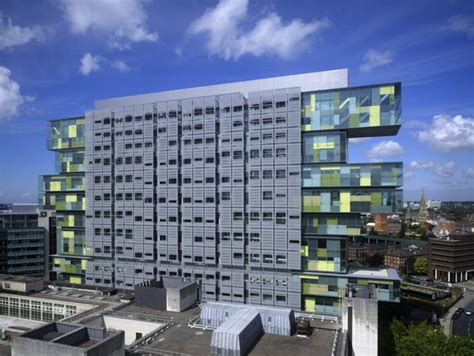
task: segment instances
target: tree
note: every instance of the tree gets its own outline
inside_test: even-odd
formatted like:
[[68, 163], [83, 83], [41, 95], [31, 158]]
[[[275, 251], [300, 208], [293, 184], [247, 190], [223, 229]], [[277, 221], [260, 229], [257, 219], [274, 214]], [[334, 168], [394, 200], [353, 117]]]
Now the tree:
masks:
[[428, 270], [428, 259], [425, 257], [417, 257], [415, 261], [413, 267], [415, 272], [419, 274], [427, 274]]
[[391, 325], [391, 330], [395, 347], [395, 354], [399, 356], [420, 355], [440, 356], [449, 355], [474, 355], [474, 341], [467, 337], [452, 336], [446, 337], [442, 331], [441, 327], [431, 327], [425, 322], [418, 324], [410, 324], [406, 326], [400, 321], [394, 320]]
[[384, 262], [384, 256], [383, 256], [379, 254], [373, 254], [373, 255], [367, 258], [367, 263], [368, 263], [370, 267], [376, 267], [382, 265]]

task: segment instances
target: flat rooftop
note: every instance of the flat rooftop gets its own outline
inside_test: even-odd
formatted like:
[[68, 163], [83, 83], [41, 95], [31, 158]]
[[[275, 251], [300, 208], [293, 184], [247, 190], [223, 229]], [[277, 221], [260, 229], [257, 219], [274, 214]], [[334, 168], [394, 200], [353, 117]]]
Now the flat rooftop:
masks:
[[253, 80], [234, 82], [181, 89], [163, 91], [139, 95], [119, 97], [115, 98], [95, 100], [95, 110], [132, 105], [141, 105], [149, 103], [185, 99], [236, 93], [241, 93], [248, 97], [248, 92], [300, 87], [302, 92], [309, 91], [343, 88], [348, 87], [348, 69], [340, 69], [291, 75], [265, 78]]
[[[197, 306], [180, 313], [154, 310], [138, 307], [132, 304], [120, 309], [120, 312], [138, 315], [147, 315], [158, 318], [171, 318], [170, 322], [175, 324], [159, 335], [154, 341], [147, 345], [139, 348], [138, 351], [145, 353], [165, 354], [173, 352], [185, 355], [209, 355], [212, 335], [213, 330], [204, 330], [197, 328], [190, 328], [187, 323], [192, 319], [200, 315], [201, 309]], [[301, 338], [294, 335], [290, 337], [266, 334], [261, 336], [251, 350], [249, 355], [267, 355], [271, 356], [282, 355], [309, 355], [313, 353], [318, 349], [317, 354], [321, 356], [331, 355], [336, 330], [318, 329], [313, 330], [312, 335], [308, 338]]]
[[6, 281], [13, 282], [26, 283], [31, 282], [35, 282], [42, 281], [42, 279], [40, 278], [26, 276], [16, 275], [12, 275], [0, 274], [0, 281], [4, 282]]

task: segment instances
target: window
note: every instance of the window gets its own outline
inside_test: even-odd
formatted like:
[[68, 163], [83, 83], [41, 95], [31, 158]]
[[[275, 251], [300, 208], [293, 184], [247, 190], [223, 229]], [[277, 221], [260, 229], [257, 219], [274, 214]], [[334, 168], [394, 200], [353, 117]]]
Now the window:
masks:
[[269, 212], [264, 212], [263, 215], [263, 220], [266, 221], [272, 221], [273, 219], [273, 213]]
[[272, 170], [263, 170], [263, 179], [272, 179]]
[[125, 178], [125, 182], [129, 183], [133, 182], [133, 176], [131, 175], [126, 175]]
[[183, 141], [183, 145], [189, 145], [193, 142], [192, 141], [191, 139], [186, 139], [184, 140]]
[[123, 158], [121, 157], [117, 157], [116, 160], [116, 165], [121, 165], [123, 162]]
[[258, 158], [259, 156], [259, 150], [257, 149], [255, 150], [250, 150], [250, 158]]
[[278, 169], [277, 171], [276, 169], [276, 178], [279, 179], [286, 178], [286, 170], [282, 169]]
[[195, 138], [194, 143], [195, 145], [200, 144], [204, 143], [202, 142], [204, 141], [200, 138], [196, 139]]
[[214, 138], [206, 138], [206, 143], [214, 143]]
[[271, 158], [273, 155], [273, 150], [271, 149], [263, 149], [263, 158]]
[[206, 159], [206, 163], [214, 163], [214, 158], [212, 157], [207, 157]]
[[263, 191], [263, 200], [271, 200], [273, 199], [273, 195], [272, 191]]
[[262, 122], [265, 126], [265, 124], [272, 124], [273, 121], [271, 117], [269, 118], [264, 118], [263, 117]]
[[222, 152], [221, 153], [221, 157], [230, 157], [230, 151], [224, 151]]
[[284, 101], [278, 101], [280, 102], [276, 102], [276, 108], [282, 108], [286, 107], [286, 102]]
[[125, 157], [125, 164], [132, 164], [133, 160], [132, 161], [132, 157]]
[[230, 200], [230, 192], [222, 192], [221, 195], [221, 200], [226, 201]]
[[286, 148], [276, 148], [276, 157], [286, 157]]
[[242, 159], [243, 157], [242, 151], [234, 151], [233, 154], [233, 158], [236, 159]]
[[272, 139], [273, 136], [272, 133], [264, 133], [262, 136], [263, 141], [264, 140], [267, 140]]
[[115, 177], [115, 181], [118, 183], [122, 183], [123, 181], [123, 176], [121, 175], [119, 175]]
[[233, 215], [233, 220], [236, 221], [242, 221], [243, 219], [243, 213], [241, 212], [234, 212]]
[[250, 212], [250, 220], [253, 221], [259, 221], [260, 217], [260, 216], [259, 212]]
[[95, 176], [94, 178], [94, 182], [97, 183], [101, 183], [101, 176]]
[[286, 224], [286, 213], [282, 212], [277, 212], [276, 215], [276, 224]]
[[277, 140], [281, 139], [285, 139], [286, 137], [286, 133], [284, 132], [277, 132], [275, 135], [275, 136]]
[[276, 117], [275, 121], [277, 124], [281, 124], [286, 123], [286, 118], [284, 117]]
[[250, 171], [250, 179], [258, 179], [259, 177], [259, 171], [257, 170], [253, 170], [255, 171]]
[[177, 141], [175, 140], [170, 140], [168, 144], [170, 145], [168, 146], [176, 146], [177, 145]]

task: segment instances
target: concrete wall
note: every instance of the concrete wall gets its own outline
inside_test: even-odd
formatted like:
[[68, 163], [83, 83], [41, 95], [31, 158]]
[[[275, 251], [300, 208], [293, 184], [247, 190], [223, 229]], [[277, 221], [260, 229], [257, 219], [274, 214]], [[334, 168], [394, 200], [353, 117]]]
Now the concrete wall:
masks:
[[377, 356], [378, 352], [378, 301], [373, 299], [357, 298], [344, 298], [342, 312], [343, 330], [348, 332], [348, 348], [352, 348], [352, 353], [347, 354], [357, 356]]
[[166, 289], [146, 286], [136, 287], [135, 288], [135, 305], [142, 307], [159, 310], [167, 310], [167, 293]]
[[111, 316], [104, 316], [104, 322], [107, 329], [111, 329], [120, 330], [124, 331], [125, 335], [125, 345], [129, 345], [133, 343], [136, 339], [136, 333], [141, 333], [143, 336], [164, 325], [162, 323], [150, 322], [139, 320], [128, 319]]

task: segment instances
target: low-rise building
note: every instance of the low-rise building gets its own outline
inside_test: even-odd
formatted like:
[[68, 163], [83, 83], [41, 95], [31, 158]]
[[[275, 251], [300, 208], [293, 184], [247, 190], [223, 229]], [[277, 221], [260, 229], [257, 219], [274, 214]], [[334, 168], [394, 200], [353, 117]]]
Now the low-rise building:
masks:
[[390, 235], [399, 233], [401, 229], [402, 225], [399, 215], [379, 214], [374, 215], [374, 224], [375, 222], [374, 230], [378, 233], [388, 234]]
[[428, 276], [433, 279], [453, 283], [461, 282], [470, 279], [474, 274], [474, 235], [454, 235], [444, 238], [434, 238], [428, 240], [429, 265], [428, 272]]
[[355, 261], [359, 261], [366, 257], [370, 257], [376, 254], [384, 254], [391, 249], [395, 248], [396, 244], [384, 243], [373, 243], [369, 244], [365, 243], [353, 243], [348, 246], [348, 261], [350, 262]]
[[28, 356], [33, 353], [37, 356], [66, 355], [82, 356], [93, 356], [97, 355], [106, 356], [120, 356], [125, 355], [124, 340], [124, 332], [119, 330], [109, 330], [102, 328], [90, 327], [60, 322], [53, 322], [30, 331], [14, 339], [12, 345], [12, 356]]
[[384, 264], [385, 266], [399, 270], [405, 268], [409, 260], [412, 260], [418, 257], [422, 257], [427, 255], [427, 250], [416, 247], [411, 247], [407, 248], [402, 248], [390, 251], [385, 254], [384, 259]]
[[21, 293], [25, 293], [36, 292], [40, 291], [44, 289], [44, 284], [42, 279], [38, 278], [23, 276], [0, 275], [0, 291], [16, 292]]

